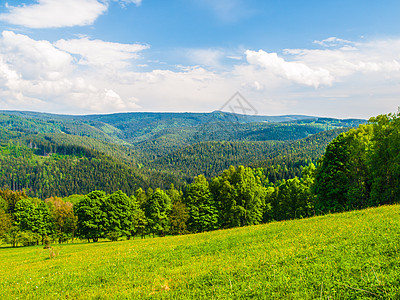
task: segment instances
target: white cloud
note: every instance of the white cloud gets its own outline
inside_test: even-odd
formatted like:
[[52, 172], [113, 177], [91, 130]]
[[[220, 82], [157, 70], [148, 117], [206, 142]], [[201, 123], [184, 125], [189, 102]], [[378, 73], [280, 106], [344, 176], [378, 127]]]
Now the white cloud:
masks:
[[14, 68], [20, 71], [21, 76], [26, 79], [33, 79], [56, 80], [62, 78], [65, 73], [71, 71], [72, 67], [71, 64], [72, 58], [69, 54], [57, 49], [48, 41], [36, 41], [29, 38], [28, 36], [20, 34], [16, 34], [10, 31], [3, 31], [1, 37], [0, 43], [1, 49], [1, 54], [5, 55], [7, 63]]
[[12, 6], [8, 6], [8, 12], [6, 13], [0, 14], [0, 19], [14, 25], [18, 25], [30, 28], [52, 28], [78, 26], [83, 26], [93, 24], [98, 17], [107, 11], [108, 7], [107, 3], [95, 0], [70, 0], [66, 1], [54, 0], [38, 0], [37, 3], [30, 5]]
[[119, 2], [121, 6], [125, 6], [129, 4], [135, 4], [136, 6], [140, 6], [142, 1], [143, 0], [114, 0], [112, 1]]
[[244, 58], [241, 56], [227, 55], [229, 56], [225, 56], [228, 58], [234, 60], [241, 60]]
[[23, 35], [4, 30], [0, 39], [0, 107], [14, 109], [28, 109], [45, 111], [84, 112], [97, 112], [120, 111], [136, 109], [138, 106], [131, 95], [124, 99], [105, 82], [99, 83], [94, 80], [99, 70], [94, 70], [87, 73], [81, 70], [79, 66], [70, 54], [57, 48], [48, 41], [37, 41]]
[[211, 67], [221, 67], [221, 59], [224, 58], [224, 52], [220, 50], [216, 49], [189, 49], [186, 54], [188, 58], [193, 64]]
[[80, 56], [78, 63], [83, 65], [100, 66], [106, 66], [116, 68], [122, 68], [129, 65], [129, 60], [138, 58], [138, 52], [149, 48], [149, 45], [133, 44], [124, 44], [101, 41], [102, 40], [90, 40], [87, 38], [80, 38], [82, 39], [64, 40], [60, 40], [55, 43], [56, 47], [69, 53]]
[[282, 114], [299, 113], [326, 116], [351, 117], [366, 117], [395, 110], [398, 105], [397, 96], [400, 92], [400, 39], [350, 43], [346, 43], [353, 49], [344, 49], [342, 45], [331, 47], [322, 46], [317, 49], [285, 49], [281, 54], [250, 50], [242, 52], [246, 60], [226, 60], [228, 50], [210, 49], [199, 51], [195, 65], [174, 66], [178, 71], [168, 70], [168, 65], [163, 65], [163, 70], [155, 69], [147, 71], [154, 63], [146, 67], [145, 71], [138, 71], [145, 60], [137, 59], [146, 55], [146, 45], [134, 44], [129, 45], [82, 38], [71, 40], [63, 40], [53, 43], [35, 40], [25, 35], [4, 31], [0, 37], [0, 108], [70, 113], [93, 113], [142, 110], [147, 111], [210, 111], [218, 109], [237, 91], [241, 92], [261, 114]]
[[317, 87], [321, 85], [329, 85], [333, 83], [333, 78], [328, 70], [321, 68], [313, 69], [306, 65], [305, 63], [296, 61], [290, 62], [286, 61], [275, 53], [268, 53], [262, 50], [256, 51], [247, 50], [245, 53], [249, 64], [264, 68], [268, 72], [300, 84]]
[[342, 45], [354, 45], [355, 43], [351, 41], [335, 37], [331, 37], [321, 41], [315, 40], [313, 43], [317, 44], [324, 47], [334, 47]]
[[328, 70], [336, 80], [342, 80], [346, 77], [356, 74], [381, 74], [378, 76], [387, 75], [392, 76], [400, 71], [399, 65], [400, 57], [400, 40], [382, 40], [380, 41], [373, 41], [361, 43], [352, 43], [356, 47], [346, 48], [341, 47], [334, 49], [304, 49], [286, 50], [287, 54], [293, 55], [294, 59], [299, 60], [311, 67], [319, 67]]
[[85, 26], [93, 24], [98, 17], [105, 13], [108, 9], [110, 1], [118, 2], [123, 7], [124, 7], [130, 4], [141, 5], [142, 0], [70, 0], [63, 1], [57, 0], [36, 0], [36, 3], [29, 5], [23, 4], [19, 6], [11, 6], [7, 4], [6, 5], [8, 12], [0, 14], [0, 20], [10, 23], [10, 24], [22, 26], [29, 28], [54, 28], [78, 26]]

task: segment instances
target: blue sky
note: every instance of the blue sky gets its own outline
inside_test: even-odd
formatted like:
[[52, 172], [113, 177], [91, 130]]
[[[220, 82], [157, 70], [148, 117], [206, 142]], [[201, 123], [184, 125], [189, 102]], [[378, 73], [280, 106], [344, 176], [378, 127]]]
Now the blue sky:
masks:
[[366, 118], [382, 113], [395, 112], [400, 104], [400, 38], [400, 1], [285, 1], [233, 0], [57, 0], [15, 1], [0, 1], [0, 109], [30, 110], [47, 112], [81, 114], [132, 111], [211, 111], [219, 109], [238, 90], [262, 115], [299, 114], [338, 117], [355, 117]]

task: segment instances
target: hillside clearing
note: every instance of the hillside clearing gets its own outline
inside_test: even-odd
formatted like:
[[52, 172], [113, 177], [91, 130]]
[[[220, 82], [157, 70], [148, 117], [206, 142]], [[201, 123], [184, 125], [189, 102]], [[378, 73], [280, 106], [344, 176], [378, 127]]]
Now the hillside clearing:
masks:
[[293, 299], [329, 299], [381, 298], [392, 299], [400, 297], [400, 205], [392, 205], [358, 211], [299, 220], [272, 223], [263, 225], [224, 230], [192, 235], [114, 242], [84, 243], [53, 245], [56, 257], [49, 259], [49, 251], [40, 246], [21, 248], [0, 248], [0, 299], [37, 299], [41, 298], [62, 299], [68, 298], [79, 299], [138, 299], [162, 298], [171, 299], [238, 299], [247, 298], [270, 299], [278, 298]]

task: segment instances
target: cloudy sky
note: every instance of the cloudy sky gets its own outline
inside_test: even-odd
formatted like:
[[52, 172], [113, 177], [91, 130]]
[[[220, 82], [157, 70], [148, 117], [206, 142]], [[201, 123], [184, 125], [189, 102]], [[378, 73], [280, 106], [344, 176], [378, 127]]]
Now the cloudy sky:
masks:
[[138, 111], [175, 111], [208, 112], [220, 109], [238, 90], [261, 115], [302, 114], [345, 118], [350, 117], [367, 118], [381, 113], [396, 112], [400, 101], [400, 1], [340, 0], [331, 1], [255, 0], [68, 0], [0, 1], [0, 110], [30, 110], [43, 112], [81, 114]]

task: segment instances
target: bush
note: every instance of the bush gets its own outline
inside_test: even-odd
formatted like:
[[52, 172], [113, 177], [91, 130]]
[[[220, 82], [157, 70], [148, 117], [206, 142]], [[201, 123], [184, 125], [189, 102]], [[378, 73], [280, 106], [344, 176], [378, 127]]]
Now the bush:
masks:
[[112, 241], [119, 241], [117, 240], [121, 237], [120, 233], [116, 232], [111, 232], [107, 234], [107, 238], [111, 240]]
[[51, 246], [51, 240], [49, 236], [45, 236], [44, 241], [43, 239], [44, 245], [44, 249], [49, 249]]
[[24, 246], [32, 246], [36, 245], [41, 238], [41, 237], [39, 234], [31, 232], [32, 231], [23, 231], [21, 232], [20, 232], [17, 238], [17, 242], [22, 244]]

